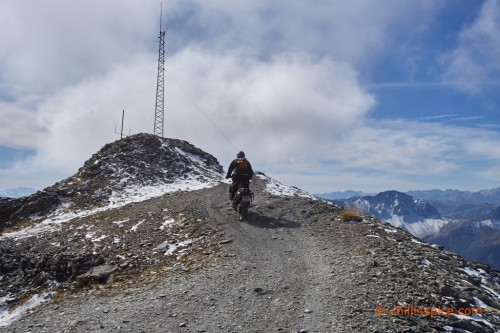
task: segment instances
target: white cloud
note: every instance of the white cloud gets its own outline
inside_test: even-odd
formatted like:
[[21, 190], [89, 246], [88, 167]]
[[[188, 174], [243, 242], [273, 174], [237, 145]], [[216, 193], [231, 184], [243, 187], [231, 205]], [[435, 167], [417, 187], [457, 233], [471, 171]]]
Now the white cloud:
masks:
[[441, 173], [450, 171], [456, 168], [453, 161], [445, 159], [445, 155], [455, 146], [449, 138], [434, 130], [433, 126], [401, 121], [382, 121], [378, 122], [372, 122], [363, 127], [356, 128], [343, 147], [342, 151], [336, 152], [343, 155], [343, 162], [351, 166], [370, 168], [392, 172], [396, 174], [410, 174], [421, 173], [423, 169], [428, 173]]
[[401, 175], [410, 174], [444, 175], [455, 170], [461, 169], [474, 162], [495, 161], [500, 161], [500, 150], [496, 148], [500, 136], [498, 132], [479, 129], [433, 123], [400, 120], [378, 121], [374, 120], [356, 131], [345, 144], [347, 149], [344, 160], [349, 162], [350, 166], [365, 167]]
[[159, 4], [152, 2], [142, 2], [139, 10], [136, 2], [131, 0], [117, 2], [92, 0], [67, 2], [63, 0], [29, 1], [3, 0], [0, 4], [0, 37], [2, 41], [0, 52], [1, 85], [4, 89], [0, 96], [8, 94], [16, 98], [21, 94], [46, 92], [72, 84], [86, 77], [108, 70], [110, 66], [128, 61], [130, 57], [146, 47], [149, 43], [145, 36], [152, 36], [158, 25], [154, 23], [158, 16]]
[[472, 138], [468, 137], [467, 140], [464, 140], [463, 147], [463, 151], [469, 155], [474, 156], [478, 156], [486, 160], [500, 160], [500, 146], [496, 143], [498, 143], [499, 137], [498, 133], [493, 132], [481, 131], [476, 136]]
[[[243, 148], [257, 169], [289, 179], [288, 183], [321, 192], [320, 187], [329, 182], [346, 185], [361, 181], [371, 188], [387, 188], [387, 184], [412, 185], [398, 177], [425, 173], [443, 175], [463, 168], [459, 158], [498, 160], [497, 150], [481, 148], [498, 142], [498, 135], [482, 135], [480, 130], [470, 130], [464, 135], [464, 128], [405, 121], [376, 121], [369, 116], [376, 100], [360, 83], [364, 68], [369, 68], [394, 42], [405, 27], [422, 28], [438, 5], [433, 1], [415, 2], [386, 0], [292, 2], [172, 0], [164, 3], [167, 40], [165, 110], [165, 135], [186, 140], [214, 154], [225, 167], [239, 150]], [[125, 132], [152, 132], [156, 78], [158, 3], [153, 1], [75, 1], [53, 0], [24, 2], [5, 0], [0, 3], [0, 144], [37, 149], [35, 158], [16, 165], [16, 170], [0, 170], [0, 179], [30, 179], [46, 186], [73, 173], [103, 145], [118, 138], [113, 130], [121, 122], [121, 110], [125, 108]], [[470, 36], [488, 36], [493, 42], [498, 41], [478, 22], [488, 22], [489, 11], [483, 10], [481, 18], [470, 29]], [[461, 45], [454, 54], [458, 60], [471, 39], [464, 33]], [[498, 2], [487, 1], [492, 6]]]
[[485, 1], [477, 18], [472, 24], [464, 29], [460, 34], [457, 47], [451, 52], [443, 57], [447, 67], [444, 79], [456, 83], [458, 88], [473, 93], [477, 93], [486, 87], [492, 84], [498, 87], [500, 84], [500, 64], [498, 60], [500, 57], [500, 0], [488, 0]]
[[[220, 158], [223, 165], [230, 162], [237, 150], [245, 149], [258, 165], [269, 165], [328, 153], [316, 142], [337, 140], [354, 128], [373, 104], [373, 98], [361, 90], [357, 83], [356, 74], [347, 64], [325, 59], [316, 61], [302, 54], [287, 54], [276, 57], [268, 63], [245, 57], [239, 53], [216, 54], [200, 49], [188, 49], [167, 59], [168, 70], [176, 74], [175, 80], [183, 87], [176, 86], [170, 74], [166, 76], [165, 136], [189, 140]], [[95, 76], [59, 91], [40, 104], [36, 113], [39, 127], [43, 129], [43, 134], [31, 144], [37, 148], [37, 156], [26, 162], [26, 166], [34, 164], [41, 170], [55, 169], [67, 175], [73, 173], [95, 152], [104, 144], [118, 138], [113, 132], [115, 124], [120, 124], [121, 110], [125, 109], [125, 133], [129, 127], [133, 133], [153, 131], [155, 63], [146, 55], [100, 76]]]
[[324, 189], [337, 190], [351, 189], [369, 191], [377, 191], [391, 189], [405, 190], [450, 187], [449, 182], [474, 184], [474, 190], [493, 187], [499, 178], [497, 165], [500, 160], [500, 151], [496, 148], [500, 138], [499, 132], [434, 123], [399, 120], [371, 120], [353, 129], [349, 134], [345, 134], [338, 140], [331, 142], [327, 140], [321, 142], [321, 148], [332, 147], [331, 154], [326, 156], [314, 155], [313, 159], [289, 165], [281, 170], [270, 171], [281, 181], [304, 189], [314, 193], [322, 193]]
[[355, 126], [373, 104], [373, 98], [362, 90], [357, 82], [356, 72], [346, 64], [335, 62], [329, 59], [314, 60], [304, 54], [283, 54], [266, 62], [244, 57], [241, 53], [214, 54], [200, 50], [187, 50], [168, 60], [169, 67], [179, 83], [189, 91], [191, 96], [211, 119], [217, 121], [218, 126], [230, 140], [233, 147], [229, 147], [220, 133], [209, 125], [202, 114], [192, 105], [185, 105], [182, 113], [175, 113], [177, 107], [169, 104], [172, 102], [178, 105], [182, 102], [171, 99], [186, 99], [185, 95], [167, 97], [167, 117], [171, 117], [171, 132], [173, 136], [190, 137], [193, 141], [206, 142], [207, 136], [219, 143], [213, 147], [217, 152], [240, 149], [239, 147], [246, 147], [263, 156], [263, 160], [272, 163], [310, 154], [325, 153], [323, 149], [310, 143], [338, 138]]
[[33, 148], [33, 145], [42, 133], [38, 127], [35, 119], [36, 117], [36, 113], [26, 106], [23, 101], [17, 101], [17, 103], [0, 101], [0, 141], [2, 145], [14, 148]]
[[154, 91], [155, 87], [154, 74], [154, 64], [148, 56], [136, 58], [132, 61], [119, 67], [115, 67], [105, 74], [91, 77], [75, 85], [69, 86], [50, 97], [40, 105], [37, 111], [37, 118], [39, 126], [45, 129], [45, 134], [36, 142], [37, 154], [32, 162], [39, 167], [46, 169], [54, 168], [68, 174], [75, 172], [83, 163], [88, 158], [106, 143], [119, 138], [114, 132], [116, 125], [121, 125], [122, 110], [125, 109], [124, 133], [128, 133], [129, 128], [133, 133], [151, 131], [146, 125], [149, 121], [153, 127], [152, 121], [154, 113]]
[[488, 181], [492, 181], [500, 179], [500, 165], [496, 164], [491, 167], [486, 168], [477, 172], [477, 176]]
[[330, 56], [337, 60], [348, 62], [357, 66], [375, 63], [385, 48], [394, 43], [394, 36], [407, 27], [412, 31], [421, 30], [432, 16], [435, 10], [442, 5], [432, 1], [404, 1], [384, 0], [330, 1], [326, 0], [310, 1], [284, 1], [280, 2], [263, 0], [245, 1], [207, 1], [201, 0], [185, 1], [176, 1], [166, 12], [167, 28], [167, 39], [174, 48], [185, 46], [188, 40], [209, 49], [218, 51], [237, 48], [242, 48], [251, 55], [265, 59], [284, 52], [303, 52], [321, 57]]

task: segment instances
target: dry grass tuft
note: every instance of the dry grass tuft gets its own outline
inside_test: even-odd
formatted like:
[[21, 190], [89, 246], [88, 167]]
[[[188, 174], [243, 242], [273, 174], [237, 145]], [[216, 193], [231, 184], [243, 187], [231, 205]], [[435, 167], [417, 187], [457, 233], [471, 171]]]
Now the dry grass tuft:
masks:
[[341, 216], [342, 221], [345, 222], [354, 221], [359, 222], [363, 221], [363, 214], [360, 212], [356, 210], [352, 209], [344, 209]]

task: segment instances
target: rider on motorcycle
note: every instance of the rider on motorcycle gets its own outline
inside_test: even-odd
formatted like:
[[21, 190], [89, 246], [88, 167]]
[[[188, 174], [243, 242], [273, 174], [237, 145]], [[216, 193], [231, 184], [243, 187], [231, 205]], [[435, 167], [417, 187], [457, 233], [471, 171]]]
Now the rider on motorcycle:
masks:
[[232, 178], [232, 183], [229, 188], [229, 196], [230, 200], [233, 200], [234, 194], [238, 187], [238, 183], [243, 182], [244, 187], [249, 188], [250, 180], [254, 174], [250, 163], [245, 157], [244, 151], [240, 151], [236, 156], [237, 158], [231, 162], [226, 175], [226, 179]]

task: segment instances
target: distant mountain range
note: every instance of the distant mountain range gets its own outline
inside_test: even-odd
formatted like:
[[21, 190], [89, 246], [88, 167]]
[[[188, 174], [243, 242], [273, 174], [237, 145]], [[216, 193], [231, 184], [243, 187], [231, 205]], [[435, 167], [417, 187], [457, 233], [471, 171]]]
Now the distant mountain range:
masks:
[[4, 189], [0, 189], [0, 197], [18, 198], [21, 197], [30, 195], [36, 192], [36, 190], [31, 188], [17, 187], [18, 188]]
[[[446, 249], [456, 252], [471, 260], [483, 262], [498, 268], [500, 267], [500, 188], [473, 192], [450, 190], [411, 191], [404, 193], [396, 191], [388, 191], [379, 193], [375, 195], [350, 195], [360, 192], [350, 191], [326, 193], [317, 196], [330, 200], [340, 205], [356, 209], [409, 231], [414, 235], [433, 243], [444, 245]], [[349, 196], [344, 198], [337, 198], [341, 195]]]
[[361, 191], [357, 191], [347, 190], [348, 191], [338, 192], [333, 192], [320, 194], [316, 194], [316, 196], [329, 200], [348, 199], [348, 198], [365, 196], [374, 195], [377, 193], [366, 193]]

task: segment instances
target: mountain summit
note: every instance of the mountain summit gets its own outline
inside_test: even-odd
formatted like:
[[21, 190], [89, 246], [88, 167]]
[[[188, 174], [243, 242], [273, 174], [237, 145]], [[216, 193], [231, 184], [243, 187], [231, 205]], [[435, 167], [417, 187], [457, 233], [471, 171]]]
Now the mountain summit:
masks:
[[500, 272], [487, 265], [471, 262], [454, 253], [421, 241], [405, 231], [366, 215], [353, 216], [336, 205], [318, 199], [296, 188], [284, 185], [258, 172], [250, 185], [255, 195], [246, 222], [239, 222], [227, 199], [227, 184], [222, 181], [222, 169], [214, 157], [185, 142], [141, 134], [106, 145], [73, 176], [20, 202], [0, 201], [4, 225], [0, 240], [0, 332], [18, 333], [25, 332], [298, 332], [495, 332], [500, 329]]
[[142, 133], [130, 136], [106, 145], [96, 153], [72, 176], [30, 196], [14, 199], [0, 199], [0, 233], [4, 227], [14, 227], [13, 224], [28, 220], [33, 221], [43, 220], [49, 214], [60, 215], [64, 212], [76, 213], [101, 207], [118, 206], [135, 201], [139, 201], [174, 190], [203, 188], [219, 182], [222, 177], [222, 168], [216, 158], [185, 141], [174, 139], [160, 138], [156, 136]]

